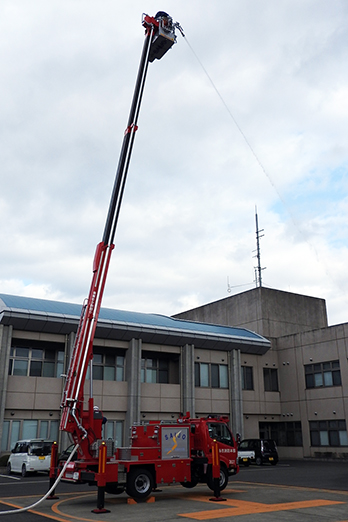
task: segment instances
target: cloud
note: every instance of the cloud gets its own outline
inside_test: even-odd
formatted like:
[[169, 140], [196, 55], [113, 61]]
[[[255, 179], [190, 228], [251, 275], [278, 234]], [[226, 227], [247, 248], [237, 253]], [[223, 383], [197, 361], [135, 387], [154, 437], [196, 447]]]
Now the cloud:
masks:
[[[234, 293], [255, 286], [255, 204], [258, 208], [259, 226], [264, 230], [261, 246], [264, 285], [327, 299], [330, 322], [346, 322], [347, 266], [347, 110], [348, 6], [341, 0], [329, 4], [323, 0], [248, 1], [188, 2], [167, 0], [162, 7], [184, 26], [187, 42], [179, 33], [177, 44], [161, 60], [150, 63], [137, 132], [103, 305], [133, 310], [171, 314], [227, 296], [227, 277]], [[144, 35], [140, 20], [143, 10], [153, 15], [159, 7], [153, 1], [116, 4], [110, 0], [101, 2], [9, 1], [2, 1], [0, 23], [0, 96], [0, 150], [1, 158], [0, 227], [1, 261], [0, 288], [2, 292], [79, 302], [88, 294], [95, 245], [101, 240], [119, 154], [127, 121]]]

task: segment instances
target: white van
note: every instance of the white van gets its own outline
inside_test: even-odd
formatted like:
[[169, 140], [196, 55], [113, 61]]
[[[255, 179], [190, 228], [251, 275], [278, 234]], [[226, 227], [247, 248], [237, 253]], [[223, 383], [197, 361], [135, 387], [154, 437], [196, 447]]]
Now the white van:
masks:
[[30, 472], [44, 471], [48, 472], [50, 467], [52, 441], [41, 439], [33, 439], [31, 440], [23, 440], [17, 441], [12, 451], [7, 464], [7, 470], [8, 474], [15, 472], [21, 473], [24, 478]]

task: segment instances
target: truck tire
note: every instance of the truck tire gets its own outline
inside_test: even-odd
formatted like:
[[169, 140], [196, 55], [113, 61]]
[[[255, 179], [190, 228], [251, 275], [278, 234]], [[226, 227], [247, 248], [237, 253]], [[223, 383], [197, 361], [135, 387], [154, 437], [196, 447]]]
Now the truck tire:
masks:
[[129, 473], [127, 480], [126, 491], [129, 496], [138, 499], [144, 499], [148, 497], [153, 489], [154, 483], [153, 476], [150, 471], [144, 468], [133, 468]]
[[24, 463], [22, 466], [21, 473], [22, 477], [26, 477], [27, 475], [26, 465]]
[[257, 466], [261, 466], [263, 464], [262, 459], [261, 457], [256, 457], [255, 462]]
[[186, 488], [190, 489], [195, 487], [198, 483], [198, 480], [193, 480], [191, 481], [181, 482], [181, 485]]
[[[227, 470], [225, 466], [221, 466], [220, 469], [220, 479], [219, 483], [220, 491], [223, 491], [226, 487], [228, 483], [228, 474]], [[214, 490], [214, 480], [212, 476], [212, 468], [210, 465], [210, 469], [208, 471], [207, 485], [213, 492]]]

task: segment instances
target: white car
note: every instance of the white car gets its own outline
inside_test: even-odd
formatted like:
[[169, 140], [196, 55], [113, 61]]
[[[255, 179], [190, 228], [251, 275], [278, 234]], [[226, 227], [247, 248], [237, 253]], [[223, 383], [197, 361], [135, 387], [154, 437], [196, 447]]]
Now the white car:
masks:
[[30, 472], [44, 471], [48, 472], [50, 467], [52, 441], [40, 439], [33, 439], [31, 440], [23, 440], [17, 441], [12, 451], [7, 464], [7, 470], [8, 474], [14, 472], [21, 473], [24, 478]]

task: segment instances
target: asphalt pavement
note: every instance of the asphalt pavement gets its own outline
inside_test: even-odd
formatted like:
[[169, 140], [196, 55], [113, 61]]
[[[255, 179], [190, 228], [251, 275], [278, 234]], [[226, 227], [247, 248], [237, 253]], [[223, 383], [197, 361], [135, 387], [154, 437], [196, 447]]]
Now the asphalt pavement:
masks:
[[[216, 520], [225, 522], [348, 522], [348, 462], [281, 461], [276, 467], [270, 465], [242, 467], [238, 475], [230, 479], [229, 484], [217, 500], [212, 492], [203, 484], [191, 489], [184, 488], [180, 485], [166, 486], [153, 493], [147, 502], [136, 503], [124, 493], [120, 495], [105, 495], [105, 513], [93, 513], [97, 506], [97, 490], [88, 486], [60, 483], [56, 490], [56, 498], [44, 502], [30, 511], [5, 515], [0, 515], [0, 522], [42, 522], [55, 520], [61, 522], [93, 521], [118, 522], [166, 522], [190, 520]], [[7, 476], [4, 469], [0, 476], [0, 511], [12, 510], [31, 505], [42, 497], [48, 489], [48, 477], [44, 473], [23, 478], [15, 475]]]

